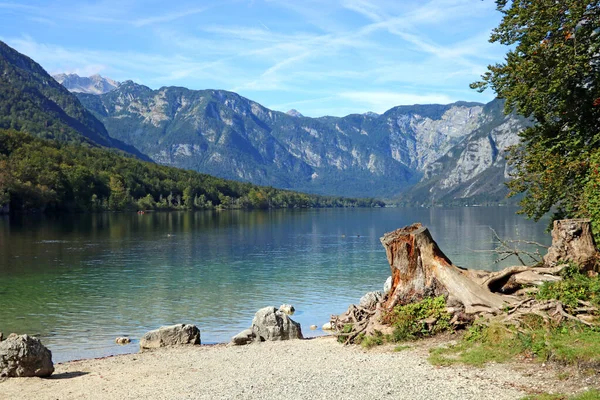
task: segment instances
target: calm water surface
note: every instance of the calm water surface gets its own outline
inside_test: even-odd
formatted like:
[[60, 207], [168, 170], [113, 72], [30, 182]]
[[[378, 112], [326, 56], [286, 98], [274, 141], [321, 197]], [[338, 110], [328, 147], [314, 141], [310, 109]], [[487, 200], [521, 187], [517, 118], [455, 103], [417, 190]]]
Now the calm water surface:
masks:
[[114, 345], [114, 337], [128, 335], [136, 340], [147, 331], [166, 324], [193, 323], [201, 329], [203, 343], [227, 342], [235, 334], [249, 326], [256, 310], [268, 305], [293, 304], [297, 310], [293, 318], [302, 324], [305, 336], [323, 334], [319, 331], [309, 331], [310, 324], [323, 325], [331, 314], [341, 313], [367, 291], [380, 290], [390, 271], [379, 239], [384, 233], [415, 222], [426, 224], [441, 248], [455, 264], [471, 268], [497, 269], [492, 253], [472, 251], [495, 248], [491, 227], [502, 237], [522, 238], [549, 244], [551, 238], [544, 232], [547, 222], [534, 223], [514, 214], [517, 209], [502, 207], [439, 209], [350, 209], [149, 213], [144, 215], [130, 214], [0, 217], [0, 331], [35, 334], [52, 350], [54, 362], [138, 351], [138, 340], [127, 346]]

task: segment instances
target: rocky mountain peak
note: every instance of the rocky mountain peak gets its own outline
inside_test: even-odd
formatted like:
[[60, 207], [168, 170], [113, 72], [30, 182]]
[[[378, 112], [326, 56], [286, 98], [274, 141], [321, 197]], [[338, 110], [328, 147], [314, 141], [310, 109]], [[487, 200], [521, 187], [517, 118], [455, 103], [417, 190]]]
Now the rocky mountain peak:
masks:
[[295, 109], [290, 109], [290, 110], [285, 113], [293, 117], [305, 117], [300, 112]]
[[62, 73], [54, 75], [52, 77], [71, 92], [79, 93], [98, 94], [96, 95], [107, 93], [114, 90], [120, 86], [120, 82], [102, 76], [98, 74], [95, 74], [89, 77], [81, 77], [74, 73]]

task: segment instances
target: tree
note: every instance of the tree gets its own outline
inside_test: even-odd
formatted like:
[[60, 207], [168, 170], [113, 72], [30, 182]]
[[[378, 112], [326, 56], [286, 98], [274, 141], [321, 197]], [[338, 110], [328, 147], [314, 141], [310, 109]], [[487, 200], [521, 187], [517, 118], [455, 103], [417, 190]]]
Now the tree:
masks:
[[10, 181], [10, 176], [9, 174], [10, 170], [6, 161], [0, 153], [0, 211], [2, 207], [10, 201], [9, 191]]
[[491, 87], [500, 98], [506, 99], [505, 112], [516, 112], [533, 120], [534, 124], [520, 133], [521, 143], [509, 150], [509, 162], [514, 168], [512, 179], [508, 183], [512, 195], [523, 193], [522, 212], [536, 220], [554, 208], [560, 217], [587, 216], [583, 191], [590, 174], [589, 157], [600, 148], [600, 2], [587, 0], [540, 0], [531, 2], [526, 0], [496, 0], [497, 8], [504, 16], [499, 26], [493, 30], [490, 41], [512, 46], [503, 63], [488, 66], [488, 71], [482, 76], [483, 80], [470, 86], [481, 91]]

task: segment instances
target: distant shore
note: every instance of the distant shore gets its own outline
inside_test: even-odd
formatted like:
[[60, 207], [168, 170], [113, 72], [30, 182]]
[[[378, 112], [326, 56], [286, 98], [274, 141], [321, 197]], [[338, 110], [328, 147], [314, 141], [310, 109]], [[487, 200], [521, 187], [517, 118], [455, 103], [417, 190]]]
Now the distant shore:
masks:
[[166, 348], [154, 351], [57, 364], [55, 372], [50, 379], [32, 378], [13, 378], [0, 382], [0, 397], [8, 399], [166, 399], [252, 399], [256, 398], [285, 399], [454, 399], [458, 400], [505, 399], [519, 399], [529, 393], [551, 390], [550, 376], [534, 375], [525, 370], [517, 371], [507, 365], [493, 365], [484, 369], [461, 367], [438, 368], [427, 363], [427, 350], [421, 343], [410, 349], [395, 353], [392, 346], [384, 346], [368, 351], [356, 346], [342, 346], [332, 337], [321, 337], [316, 339], [269, 342], [244, 346], [215, 345]]

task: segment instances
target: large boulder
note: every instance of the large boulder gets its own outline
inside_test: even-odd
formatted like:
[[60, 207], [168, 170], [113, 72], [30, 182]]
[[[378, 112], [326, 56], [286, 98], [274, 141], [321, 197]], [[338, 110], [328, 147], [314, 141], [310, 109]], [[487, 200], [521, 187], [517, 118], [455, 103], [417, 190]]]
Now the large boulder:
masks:
[[11, 334], [4, 340], [0, 342], [0, 377], [49, 377], [54, 371], [51, 351], [44, 346], [37, 338], [26, 335]]
[[159, 348], [160, 347], [191, 344], [192, 345], [197, 345], [201, 343], [200, 338], [200, 331], [195, 325], [187, 324], [176, 324], [178, 325], [167, 326], [163, 326], [158, 329], [148, 332], [140, 339], [140, 348], [143, 349]]
[[273, 307], [266, 307], [256, 312], [252, 322], [252, 330], [256, 337], [262, 341], [273, 341], [295, 339], [301, 339], [303, 338], [300, 324], [294, 321], [286, 314]]

